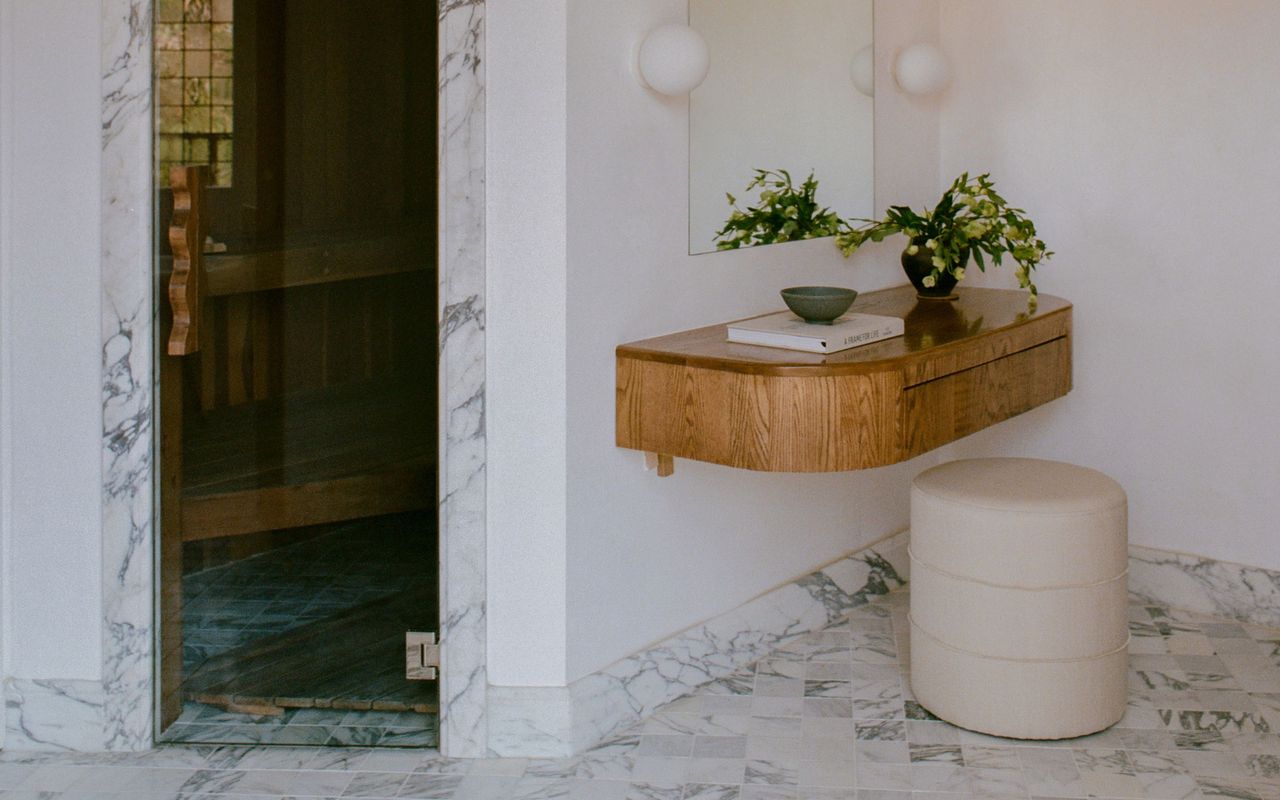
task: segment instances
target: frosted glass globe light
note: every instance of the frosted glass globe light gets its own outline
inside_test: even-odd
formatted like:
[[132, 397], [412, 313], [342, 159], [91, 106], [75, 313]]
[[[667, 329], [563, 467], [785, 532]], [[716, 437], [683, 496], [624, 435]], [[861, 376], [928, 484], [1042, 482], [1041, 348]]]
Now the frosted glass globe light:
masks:
[[894, 73], [899, 88], [905, 93], [922, 96], [935, 94], [942, 91], [950, 84], [951, 70], [949, 61], [944, 53], [933, 44], [919, 43], [907, 47], [900, 52], [895, 60]]
[[874, 73], [873, 46], [868, 45], [857, 52], [852, 60], [850, 69], [852, 82], [859, 92], [868, 97], [874, 97], [875, 89]]
[[705, 40], [699, 33], [686, 25], [675, 23], [657, 27], [647, 35], [640, 46], [638, 56], [638, 68], [641, 79], [648, 87], [663, 95], [678, 96], [686, 95], [702, 83], [709, 70], [709, 51]]

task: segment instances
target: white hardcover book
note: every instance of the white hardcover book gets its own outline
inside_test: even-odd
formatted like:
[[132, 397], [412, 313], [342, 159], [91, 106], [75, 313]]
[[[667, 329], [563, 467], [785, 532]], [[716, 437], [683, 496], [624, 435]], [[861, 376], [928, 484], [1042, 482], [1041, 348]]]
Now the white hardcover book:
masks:
[[778, 313], [733, 323], [727, 326], [728, 342], [799, 350], [823, 354], [829, 354], [904, 334], [904, 321], [899, 317], [854, 313], [845, 314], [828, 326], [807, 323], [789, 311]]

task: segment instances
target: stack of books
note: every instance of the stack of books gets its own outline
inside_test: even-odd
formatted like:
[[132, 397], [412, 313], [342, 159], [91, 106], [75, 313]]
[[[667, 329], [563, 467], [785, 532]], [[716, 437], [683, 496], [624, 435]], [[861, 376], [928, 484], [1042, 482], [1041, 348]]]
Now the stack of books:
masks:
[[737, 343], [791, 349], [823, 354], [830, 354], [904, 334], [904, 320], [897, 317], [856, 313], [845, 314], [828, 326], [807, 323], [789, 311], [786, 311], [729, 324], [727, 341]]

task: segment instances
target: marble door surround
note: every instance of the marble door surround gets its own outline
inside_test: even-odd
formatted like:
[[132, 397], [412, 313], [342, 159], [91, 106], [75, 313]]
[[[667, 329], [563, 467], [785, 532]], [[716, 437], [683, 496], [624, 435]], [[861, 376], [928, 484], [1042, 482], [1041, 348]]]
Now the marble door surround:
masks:
[[[152, 747], [155, 720], [154, 529], [155, 402], [152, 184], [152, 0], [101, 0], [102, 68], [101, 168], [102, 382], [102, 563], [104, 631], [101, 680], [14, 680], [7, 689], [6, 749], [143, 750]], [[440, 429], [441, 633], [445, 646], [441, 692], [443, 752], [454, 757], [483, 756], [486, 749], [485, 591], [484, 258], [484, 0], [440, 0], [440, 268], [439, 277]]]

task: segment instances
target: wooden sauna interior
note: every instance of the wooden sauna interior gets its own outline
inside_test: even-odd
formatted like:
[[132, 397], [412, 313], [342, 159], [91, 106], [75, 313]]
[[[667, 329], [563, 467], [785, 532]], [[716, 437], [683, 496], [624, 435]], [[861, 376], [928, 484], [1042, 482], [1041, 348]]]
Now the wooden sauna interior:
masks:
[[[183, 666], [183, 576], [333, 533], [354, 520], [394, 519], [398, 537], [416, 536], [437, 571], [435, 530], [437, 429], [436, 232], [437, 181], [435, 4], [411, 0], [235, 0], [233, 176], [229, 185], [212, 185], [209, 169], [177, 169], [157, 176], [158, 304], [166, 340], [158, 343], [161, 379], [161, 728], [172, 722], [193, 696]], [[240, 679], [237, 654], [279, 683], [319, 662], [318, 671], [375, 668], [353, 656], [297, 653], [345, 636], [321, 626], [310, 639], [298, 633], [222, 657], [221, 671]], [[377, 642], [349, 640], [350, 651], [379, 652], [378, 670], [404, 676], [404, 626], [436, 630], [435, 597], [427, 595], [383, 604], [400, 615]], [[317, 702], [305, 686], [290, 692], [264, 677], [252, 688], [228, 687], [214, 703], [273, 714], [277, 707]], [[349, 609], [366, 632], [379, 607]], [[377, 707], [357, 692], [353, 708]], [[404, 707], [429, 708], [425, 700]]]

